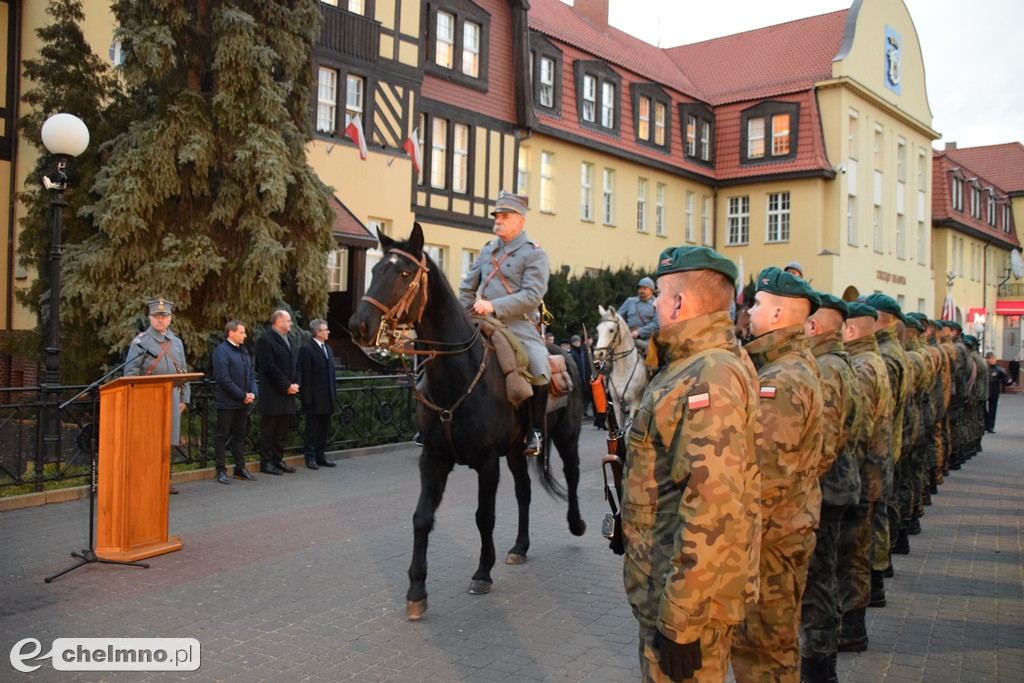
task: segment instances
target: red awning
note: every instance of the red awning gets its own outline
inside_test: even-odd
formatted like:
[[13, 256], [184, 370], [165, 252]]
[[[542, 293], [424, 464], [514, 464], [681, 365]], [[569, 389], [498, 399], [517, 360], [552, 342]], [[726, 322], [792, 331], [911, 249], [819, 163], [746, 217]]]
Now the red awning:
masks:
[[996, 302], [996, 313], [1002, 315], [1024, 315], [1024, 300], [1000, 300]]

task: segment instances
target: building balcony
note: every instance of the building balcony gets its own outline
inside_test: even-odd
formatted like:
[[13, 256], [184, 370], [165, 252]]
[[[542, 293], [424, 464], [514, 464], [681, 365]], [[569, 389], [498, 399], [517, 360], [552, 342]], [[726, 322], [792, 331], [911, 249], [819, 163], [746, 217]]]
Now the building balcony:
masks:
[[1024, 299], [1024, 283], [1020, 282], [1007, 282], [999, 286], [997, 294], [997, 299]]
[[320, 37], [317, 46], [345, 57], [354, 58], [375, 64], [378, 60], [380, 39], [380, 23], [357, 14], [323, 3], [319, 3], [324, 18]]

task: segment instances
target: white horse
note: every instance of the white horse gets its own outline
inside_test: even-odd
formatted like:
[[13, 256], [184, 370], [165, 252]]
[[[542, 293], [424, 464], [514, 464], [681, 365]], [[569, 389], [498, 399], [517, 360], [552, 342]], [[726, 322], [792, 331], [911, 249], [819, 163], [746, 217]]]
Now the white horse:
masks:
[[649, 379], [644, 357], [637, 349], [627, 323], [616, 311], [614, 307], [605, 308], [599, 305], [598, 308], [601, 318], [597, 326], [597, 339], [594, 351], [595, 363], [604, 363], [610, 365], [608, 376], [608, 388], [615, 407], [619, 427], [623, 428], [636, 410]]

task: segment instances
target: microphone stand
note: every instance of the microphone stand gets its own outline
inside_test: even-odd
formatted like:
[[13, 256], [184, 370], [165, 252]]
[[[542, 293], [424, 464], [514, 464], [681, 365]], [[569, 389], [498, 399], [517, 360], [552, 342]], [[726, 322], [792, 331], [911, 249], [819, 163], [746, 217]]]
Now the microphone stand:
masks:
[[[113, 560], [98, 558], [95, 552], [95, 529], [98, 451], [97, 431], [94, 427], [91, 431], [91, 456], [90, 479], [89, 508], [89, 536], [88, 547], [80, 552], [70, 552], [71, 556], [78, 559], [76, 563], [51, 576], [46, 577], [44, 581], [48, 583], [65, 574], [86, 564], [100, 563], [120, 565], [130, 565], [149, 569], [149, 563]], [[102, 377], [94, 382], [70, 399], [59, 405], [59, 411], [63, 409], [89, 392], [92, 396], [94, 420], [96, 425], [98, 416], [97, 404], [98, 390], [99, 386], [130, 363], [139, 360], [136, 356], [115, 367]]]

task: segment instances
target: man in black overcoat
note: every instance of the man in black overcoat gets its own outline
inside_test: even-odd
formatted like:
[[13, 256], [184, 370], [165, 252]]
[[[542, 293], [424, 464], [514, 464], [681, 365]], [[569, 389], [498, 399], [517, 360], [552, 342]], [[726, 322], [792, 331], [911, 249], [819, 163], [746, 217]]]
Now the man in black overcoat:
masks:
[[335, 467], [335, 463], [327, 460], [325, 454], [329, 433], [330, 423], [336, 399], [336, 379], [335, 364], [332, 349], [326, 342], [329, 336], [329, 328], [327, 322], [321, 319], [315, 319], [309, 324], [313, 336], [299, 349], [300, 389], [299, 394], [305, 417], [304, 446], [305, 463], [308, 468], [316, 470], [320, 467]]
[[256, 357], [259, 380], [259, 406], [261, 417], [261, 472], [273, 475], [297, 471], [283, 462], [284, 441], [293, 418], [297, 412], [295, 397], [299, 392], [299, 375], [297, 355], [287, 336], [292, 326], [291, 316], [286, 310], [275, 310], [271, 317], [271, 329], [266, 331], [259, 339], [256, 346]]

